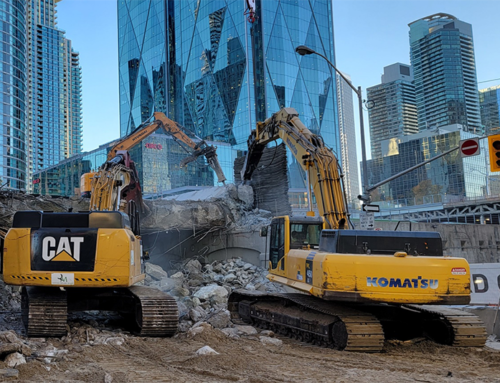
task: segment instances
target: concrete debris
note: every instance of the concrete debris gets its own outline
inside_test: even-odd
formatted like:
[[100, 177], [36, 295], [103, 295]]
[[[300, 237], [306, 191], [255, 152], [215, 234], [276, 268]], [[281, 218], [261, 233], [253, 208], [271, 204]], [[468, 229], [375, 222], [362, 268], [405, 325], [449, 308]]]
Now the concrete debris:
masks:
[[168, 274], [160, 267], [154, 264], [147, 262], [145, 264], [145, 270], [147, 274], [151, 276], [154, 280], [161, 280], [164, 278], [168, 278]]
[[[264, 269], [243, 261], [239, 258], [231, 258], [224, 261], [216, 261], [203, 265], [197, 260], [191, 259], [179, 271], [175, 271], [170, 277], [165, 277], [159, 281], [150, 279], [149, 286], [159, 288], [174, 297], [178, 304], [180, 316], [180, 330], [186, 332], [190, 327], [187, 322], [194, 323], [207, 322], [216, 328], [221, 329], [233, 326], [230, 318], [230, 314], [227, 310], [228, 295], [235, 289], [259, 290], [265, 292], [284, 292], [282, 285], [270, 282], [266, 277], [268, 272]], [[159, 266], [154, 267], [156, 271]], [[193, 279], [197, 281], [193, 284]]]
[[3, 343], [5, 344], [0, 344], [0, 358], [2, 358], [7, 355], [18, 352], [21, 350], [21, 346], [20, 344], [12, 343]]
[[273, 331], [269, 330], [265, 330], [261, 331], [260, 335], [270, 337], [275, 337], [275, 333]]
[[228, 293], [226, 289], [216, 284], [210, 284], [212, 285], [205, 286], [199, 289], [193, 296], [197, 298], [205, 301], [210, 299], [211, 297], [216, 296], [223, 298], [227, 297]]
[[231, 321], [231, 316], [229, 311], [224, 309], [223, 310], [217, 311], [212, 314], [211, 315], [207, 320], [207, 322], [215, 328], [222, 329], [228, 327]]
[[218, 355], [220, 354], [209, 346], [204, 346], [196, 351], [196, 355]]
[[187, 333], [188, 337], [192, 338], [202, 333], [206, 330], [208, 330], [212, 328], [213, 327], [209, 324], [205, 322], [198, 322], [189, 329]]
[[259, 338], [261, 343], [265, 345], [271, 345], [279, 347], [282, 346], [283, 342], [280, 339], [268, 337], [266, 336], [260, 336]]
[[145, 228], [160, 228], [166, 231], [173, 229], [180, 230], [224, 229], [250, 228], [268, 224], [272, 214], [268, 211], [254, 208], [254, 197], [253, 188], [249, 185], [239, 185], [230, 184], [223, 186], [214, 187], [167, 197], [159, 200], [145, 200], [151, 212], [147, 217], [143, 217], [140, 224]]
[[229, 327], [221, 330], [224, 334], [231, 338], [236, 339], [240, 338], [238, 329], [236, 328], [229, 328]]
[[0, 378], [17, 378], [19, 374], [19, 372], [17, 369], [7, 368], [3, 368], [5, 369], [0, 369]]
[[110, 374], [106, 372], [104, 378], [104, 383], [112, 383], [113, 379], [111, 375]]
[[88, 210], [89, 206], [89, 200], [76, 197], [64, 198], [26, 194], [22, 192], [4, 191], [0, 191], [0, 232], [6, 232], [12, 225], [13, 214], [17, 211], [28, 210], [45, 211], [64, 212], [70, 209], [74, 211], [81, 211]]
[[254, 327], [250, 326], [240, 325], [236, 325], [235, 327], [236, 331], [237, 329], [238, 335], [244, 334], [242, 335], [254, 335], [258, 333], [258, 332]]
[[15, 352], [10, 354], [6, 357], [4, 361], [7, 367], [12, 368], [22, 364], [23, 364], [27, 363], [25, 357], [21, 354], [17, 352]]

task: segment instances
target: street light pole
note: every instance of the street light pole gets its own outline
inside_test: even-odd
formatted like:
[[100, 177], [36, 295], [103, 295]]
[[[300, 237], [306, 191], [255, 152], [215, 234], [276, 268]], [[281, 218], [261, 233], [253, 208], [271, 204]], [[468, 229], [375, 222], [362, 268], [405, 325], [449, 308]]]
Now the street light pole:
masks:
[[366, 156], [365, 140], [364, 131], [363, 108], [362, 91], [360, 86], [356, 89], [348, 79], [332, 64], [328, 58], [321, 54], [304, 45], [299, 45], [295, 50], [298, 54], [302, 56], [306, 55], [315, 54], [321, 57], [326, 60], [326, 61], [352, 89], [358, 97], [359, 103], [359, 109], [360, 131], [361, 138], [362, 158], [362, 169], [363, 173], [362, 182], [362, 195], [358, 197], [363, 201], [363, 205], [369, 202], [369, 196], [367, 193], [368, 182], [368, 178]]

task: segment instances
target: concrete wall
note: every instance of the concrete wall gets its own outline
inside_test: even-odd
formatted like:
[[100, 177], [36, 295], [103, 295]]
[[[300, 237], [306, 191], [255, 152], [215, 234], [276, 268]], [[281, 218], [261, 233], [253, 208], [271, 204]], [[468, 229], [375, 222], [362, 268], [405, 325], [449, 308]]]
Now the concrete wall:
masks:
[[[240, 257], [246, 261], [267, 268], [266, 237], [260, 237], [258, 228], [254, 227], [247, 230], [228, 231], [218, 230], [211, 232], [201, 231], [196, 233], [191, 231], [182, 230], [147, 234], [143, 235], [144, 249], [150, 249], [152, 261], [169, 270], [168, 264], [182, 262], [193, 257], [197, 258], [202, 262], [212, 262], [217, 259], [226, 259], [234, 257]], [[469, 263], [500, 263], [500, 225], [492, 225], [440, 224], [400, 222], [375, 221], [375, 228], [384, 230], [413, 231], [436, 231], [440, 233], [443, 240], [444, 255], [466, 258]]]
[[451, 224], [421, 223], [402, 222], [398, 222], [382, 221], [375, 221], [375, 227], [384, 230], [395, 230], [397, 226], [398, 231], [406, 230], [411, 231], [432, 231], [440, 233], [443, 241], [443, 249], [445, 255], [465, 258], [470, 263], [496, 263], [500, 262], [500, 225]]

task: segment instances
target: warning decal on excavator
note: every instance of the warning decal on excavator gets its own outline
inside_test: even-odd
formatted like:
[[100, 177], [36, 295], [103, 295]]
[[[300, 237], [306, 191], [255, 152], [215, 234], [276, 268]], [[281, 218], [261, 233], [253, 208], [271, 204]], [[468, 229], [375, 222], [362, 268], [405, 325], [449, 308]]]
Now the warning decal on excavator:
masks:
[[451, 270], [452, 275], [466, 275], [467, 273], [465, 268], [452, 268], [452, 272]]
[[316, 253], [314, 252], [308, 255], [305, 263], [306, 277], [306, 283], [311, 284], [313, 283], [313, 260]]

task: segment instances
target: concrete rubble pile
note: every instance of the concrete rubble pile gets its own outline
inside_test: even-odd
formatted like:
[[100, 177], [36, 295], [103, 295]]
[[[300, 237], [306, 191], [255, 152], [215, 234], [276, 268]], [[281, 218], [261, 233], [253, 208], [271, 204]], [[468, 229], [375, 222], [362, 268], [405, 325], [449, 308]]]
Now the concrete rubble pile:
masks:
[[141, 224], [143, 228], [160, 228], [164, 230], [195, 230], [219, 228], [229, 229], [258, 226], [269, 222], [272, 215], [269, 211], [258, 209], [253, 209], [254, 201], [254, 196], [252, 187], [248, 185], [240, 185], [228, 184], [228, 185], [209, 188], [164, 198], [160, 200], [145, 201], [150, 210], [150, 214], [142, 219]]
[[281, 286], [266, 279], [267, 271], [259, 267], [243, 261], [239, 258], [232, 258], [224, 261], [216, 261], [210, 264], [203, 265], [196, 259], [189, 260], [180, 271], [172, 272], [168, 275], [160, 266], [150, 263], [146, 263], [146, 277], [145, 284], [168, 293], [176, 299], [179, 309], [180, 323], [179, 328], [181, 332], [185, 332], [201, 323], [205, 322], [217, 329], [221, 329], [229, 335], [237, 336], [238, 332], [230, 329], [235, 327], [231, 322], [230, 314], [227, 309], [228, 295], [236, 289], [257, 290], [265, 292], [285, 292]]

